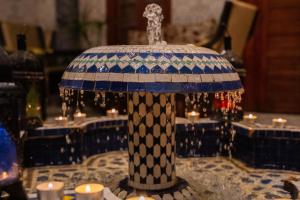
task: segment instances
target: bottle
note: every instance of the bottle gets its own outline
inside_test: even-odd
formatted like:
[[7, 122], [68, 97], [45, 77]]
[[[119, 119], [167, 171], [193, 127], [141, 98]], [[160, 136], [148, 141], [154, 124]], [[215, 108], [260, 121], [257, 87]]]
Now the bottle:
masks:
[[17, 44], [18, 50], [12, 54], [11, 58], [13, 67], [13, 74], [12, 72], [13, 79], [16, 83], [20, 83], [23, 87], [25, 92], [26, 116], [26, 125], [29, 129], [37, 127], [42, 125], [42, 120], [46, 118], [45, 93], [45, 76], [43, 67], [37, 58], [32, 54], [27, 51], [26, 44], [26, 38], [24, 34], [17, 34]]
[[11, 82], [12, 80], [12, 71], [10, 59], [8, 55], [2, 47], [0, 46], [0, 77], [0, 82]]

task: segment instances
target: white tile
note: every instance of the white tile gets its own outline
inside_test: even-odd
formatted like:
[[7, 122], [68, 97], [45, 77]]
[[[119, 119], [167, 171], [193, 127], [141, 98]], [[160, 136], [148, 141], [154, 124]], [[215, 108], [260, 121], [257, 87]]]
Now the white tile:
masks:
[[158, 82], [171, 82], [172, 78], [171, 80], [172, 75], [170, 74], [155, 74], [155, 81]]
[[139, 82], [139, 75], [135, 73], [124, 73], [124, 76], [123, 81], [126, 82]]
[[109, 80], [112, 81], [119, 82], [123, 82], [123, 77], [124, 77], [123, 73], [109, 73]]
[[97, 73], [96, 76], [95, 80], [96, 78], [96, 81], [108, 81], [109, 79], [109, 73]]
[[187, 76], [182, 74], [172, 74], [172, 82], [187, 82]]
[[153, 74], [139, 74], [139, 82], [155, 82], [155, 75]]
[[201, 74], [202, 83], [203, 82], [213, 82], [213, 78], [211, 74]]

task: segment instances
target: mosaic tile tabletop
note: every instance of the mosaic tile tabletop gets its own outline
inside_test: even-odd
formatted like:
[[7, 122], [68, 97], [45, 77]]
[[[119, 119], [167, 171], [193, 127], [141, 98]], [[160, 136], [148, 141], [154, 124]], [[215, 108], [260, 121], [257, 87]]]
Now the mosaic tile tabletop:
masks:
[[[222, 157], [205, 157], [201, 158], [177, 158], [176, 162], [177, 166], [177, 176], [188, 182], [188, 186], [181, 190], [177, 188], [160, 195], [154, 195], [154, 199], [200, 199], [256, 199], [290, 199], [290, 193], [284, 190], [282, 180], [286, 179], [292, 176], [296, 177], [300, 177], [300, 172], [296, 172], [280, 170], [268, 170], [254, 169], [246, 167], [240, 162]], [[125, 199], [126, 197], [135, 195], [139, 191], [127, 191], [119, 187], [119, 182], [128, 176], [128, 153], [125, 151], [116, 151], [93, 156], [85, 160], [82, 164], [74, 165], [29, 168], [25, 169], [23, 174], [24, 184], [28, 194], [34, 194], [36, 185], [44, 181], [50, 180], [61, 181], [65, 182], [65, 190], [71, 193], [76, 185], [85, 182], [99, 182], [110, 188], [113, 193], [121, 199]]]

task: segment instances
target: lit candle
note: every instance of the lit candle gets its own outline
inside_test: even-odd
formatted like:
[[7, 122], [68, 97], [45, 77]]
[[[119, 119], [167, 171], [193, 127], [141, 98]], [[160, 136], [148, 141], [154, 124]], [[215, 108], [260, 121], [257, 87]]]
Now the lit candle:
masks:
[[103, 194], [104, 186], [99, 184], [84, 184], [75, 188], [76, 198], [76, 200], [103, 200], [104, 198]]
[[86, 117], [86, 113], [83, 113], [79, 111], [78, 111], [73, 115], [74, 117], [74, 122], [77, 123], [81, 123], [85, 121]]
[[68, 122], [68, 118], [67, 117], [59, 116], [60, 117], [55, 117], [55, 119], [54, 119], [57, 125], [60, 126], [67, 126]]
[[5, 171], [1, 173], [0, 176], [0, 180], [4, 180], [8, 178], [8, 173]]
[[139, 197], [133, 197], [126, 199], [129, 200], [156, 200], [154, 198], [142, 196], [137, 196]]
[[247, 124], [252, 125], [254, 124], [257, 118], [257, 116], [253, 114], [249, 113], [251, 114], [245, 115], [244, 114], [243, 119]]
[[271, 121], [273, 122], [273, 127], [280, 128], [284, 128], [287, 122], [287, 120], [282, 118], [275, 118]]
[[200, 113], [195, 111], [190, 111], [192, 112], [188, 112], [187, 116], [190, 121], [194, 122], [195, 120], [199, 120], [200, 116]]
[[107, 110], [107, 116], [113, 118], [117, 117], [119, 112], [118, 111], [117, 109], [113, 108], [111, 110]]
[[63, 200], [64, 196], [64, 183], [60, 182], [59, 182], [53, 181], [55, 182], [47, 182], [39, 184], [36, 188], [37, 189], [38, 197], [39, 200]]

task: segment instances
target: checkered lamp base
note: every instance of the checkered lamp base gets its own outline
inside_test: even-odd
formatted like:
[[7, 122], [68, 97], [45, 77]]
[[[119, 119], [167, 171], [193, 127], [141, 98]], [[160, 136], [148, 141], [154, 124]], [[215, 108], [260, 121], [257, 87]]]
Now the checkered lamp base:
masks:
[[143, 92], [128, 93], [128, 140], [129, 162], [129, 185], [137, 189], [150, 190], [156, 190], [169, 188], [176, 183], [175, 162], [175, 143], [175, 94], [163, 94]]

